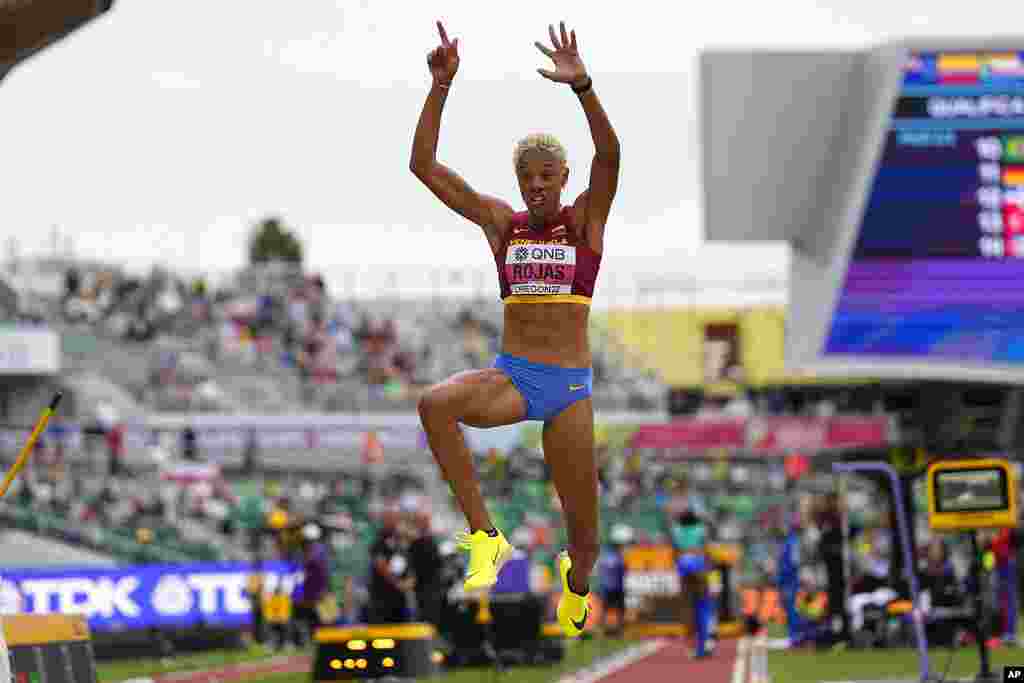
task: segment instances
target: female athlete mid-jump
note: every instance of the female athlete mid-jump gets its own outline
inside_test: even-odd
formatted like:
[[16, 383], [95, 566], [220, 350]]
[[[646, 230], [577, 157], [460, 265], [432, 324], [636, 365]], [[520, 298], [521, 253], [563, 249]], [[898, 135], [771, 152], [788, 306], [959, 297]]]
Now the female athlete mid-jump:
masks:
[[436, 153], [442, 112], [459, 66], [458, 40], [449, 40], [439, 21], [441, 44], [426, 57], [433, 81], [416, 128], [410, 169], [447, 207], [481, 227], [494, 255], [504, 307], [502, 350], [491, 369], [459, 373], [425, 392], [418, 409], [432, 451], [471, 528], [460, 544], [471, 553], [464, 587], [469, 591], [488, 589], [496, 583], [499, 570], [513, 548], [493, 525], [483, 499], [471, 457], [458, 424], [487, 428], [530, 420], [543, 422], [543, 450], [564, 511], [570, 545], [558, 560], [563, 589], [557, 612], [559, 622], [569, 637], [581, 634], [588, 615], [589, 578], [599, 553], [598, 484], [594, 452], [591, 355], [588, 339], [588, 313], [602, 255], [604, 230], [618, 182], [620, 146], [578, 52], [575, 33], [548, 26], [552, 49], [536, 42], [537, 48], [554, 61], [554, 70], [537, 69], [548, 80], [568, 85], [578, 99], [587, 118], [595, 148], [588, 188], [570, 205], [562, 205], [561, 198], [569, 176], [565, 149], [551, 134], [532, 134], [515, 145], [513, 163], [526, 211], [517, 212], [505, 201], [476, 192], [464, 179], [438, 161]]

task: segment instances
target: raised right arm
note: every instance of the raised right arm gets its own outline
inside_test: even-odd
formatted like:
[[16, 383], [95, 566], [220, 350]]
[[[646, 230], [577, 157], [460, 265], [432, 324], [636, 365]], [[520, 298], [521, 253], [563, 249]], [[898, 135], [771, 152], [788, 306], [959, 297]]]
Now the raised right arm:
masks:
[[482, 228], [493, 251], [498, 249], [513, 212], [508, 204], [498, 199], [477, 193], [456, 173], [437, 161], [437, 148], [442, 113], [449, 89], [459, 67], [458, 39], [449, 40], [442, 24], [437, 22], [442, 44], [430, 53], [427, 59], [433, 82], [417, 124], [410, 163], [410, 169], [446, 206]]
[[410, 164], [411, 171], [425, 185], [449, 208], [482, 228], [493, 251], [498, 249], [513, 210], [508, 204], [499, 199], [478, 193], [458, 174], [437, 160], [436, 151], [438, 142], [441, 116], [448, 92], [448, 87], [434, 82], [423, 107], [416, 130]]

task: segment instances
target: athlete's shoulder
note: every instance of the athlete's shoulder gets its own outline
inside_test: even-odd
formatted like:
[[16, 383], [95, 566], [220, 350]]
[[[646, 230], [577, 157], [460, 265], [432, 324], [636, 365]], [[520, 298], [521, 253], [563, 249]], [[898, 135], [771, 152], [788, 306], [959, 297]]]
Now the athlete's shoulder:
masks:
[[576, 204], [568, 204], [563, 206], [560, 215], [560, 224], [565, 227], [569, 233], [573, 235], [578, 242], [589, 247], [590, 245], [586, 238], [584, 210]]
[[512, 219], [515, 213], [514, 209], [506, 201], [493, 197], [487, 197], [485, 201], [488, 207], [489, 221], [482, 226], [493, 254], [497, 254], [503, 247], [509, 233]]
[[496, 200], [492, 206], [492, 212], [493, 227], [497, 229], [499, 233], [505, 233], [517, 218], [518, 214], [512, 206], [503, 200]]

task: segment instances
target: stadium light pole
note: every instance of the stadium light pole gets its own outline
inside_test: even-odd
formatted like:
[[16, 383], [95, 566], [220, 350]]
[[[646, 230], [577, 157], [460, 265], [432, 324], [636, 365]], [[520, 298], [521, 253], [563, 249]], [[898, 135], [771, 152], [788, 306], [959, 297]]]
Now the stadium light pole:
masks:
[[73, 33], [110, 10], [115, 0], [0, 0], [0, 82], [16, 66]]

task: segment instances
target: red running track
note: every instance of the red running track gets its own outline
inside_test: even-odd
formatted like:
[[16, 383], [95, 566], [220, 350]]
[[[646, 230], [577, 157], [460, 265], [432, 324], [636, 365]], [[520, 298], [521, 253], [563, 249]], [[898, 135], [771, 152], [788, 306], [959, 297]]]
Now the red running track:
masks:
[[313, 660], [308, 656], [297, 655], [289, 657], [278, 657], [262, 661], [247, 662], [216, 668], [218, 669], [160, 674], [136, 682], [147, 681], [151, 683], [231, 683], [247, 679], [285, 673], [310, 673]]
[[651, 655], [627, 665], [626, 667], [599, 679], [601, 683], [656, 683], [676, 681], [687, 681], [693, 683], [731, 683], [734, 665], [737, 653], [738, 639], [721, 640], [712, 658], [696, 660], [689, 657], [687, 644], [681, 640], [669, 644]]
[[[708, 659], [694, 660], [688, 654], [688, 644], [683, 640], [667, 641], [661, 644], [655, 643], [656, 651], [626, 665], [622, 668], [603, 675], [599, 672], [571, 674], [559, 680], [581, 683], [656, 683], [678, 681], [693, 683], [748, 683], [751, 673], [749, 666], [744, 665], [739, 672], [739, 680], [733, 680], [739, 640], [721, 640], [714, 656]], [[279, 673], [309, 673], [312, 663], [310, 657], [301, 655], [225, 666], [210, 670], [170, 673], [135, 679], [130, 683], [235, 683], [250, 678]]]

